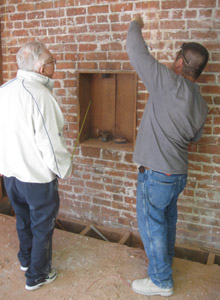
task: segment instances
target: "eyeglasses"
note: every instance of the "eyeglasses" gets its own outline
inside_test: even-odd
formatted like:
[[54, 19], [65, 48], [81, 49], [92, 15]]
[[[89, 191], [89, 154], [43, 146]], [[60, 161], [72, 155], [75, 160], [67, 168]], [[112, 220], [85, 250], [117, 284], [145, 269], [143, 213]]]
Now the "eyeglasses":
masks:
[[55, 65], [56, 63], [56, 59], [53, 59], [53, 60], [47, 63], [44, 63], [44, 65], [53, 64]]
[[186, 44], [187, 43], [183, 43], [181, 46], [181, 52], [183, 57], [187, 64], [189, 64], [189, 62], [186, 57], [184, 53], [184, 48]]

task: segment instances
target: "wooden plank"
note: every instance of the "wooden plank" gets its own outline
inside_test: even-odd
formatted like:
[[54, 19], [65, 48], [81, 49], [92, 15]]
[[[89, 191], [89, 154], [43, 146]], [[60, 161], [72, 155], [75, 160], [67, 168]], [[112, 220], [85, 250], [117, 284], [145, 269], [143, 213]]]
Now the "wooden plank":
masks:
[[119, 242], [119, 244], [123, 245], [124, 244], [128, 245], [129, 247], [131, 243], [131, 238], [132, 236], [130, 232], [126, 232], [122, 237]]
[[106, 131], [110, 132], [114, 137], [115, 133], [115, 74], [108, 74], [103, 77], [104, 74], [93, 74], [91, 81], [91, 95], [92, 101], [91, 112], [91, 116], [92, 138], [97, 137], [97, 133]]
[[129, 152], [133, 151], [133, 145], [132, 143], [120, 144], [116, 144], [113, 140], [107, 141], [109, 142], [104, 142], [99, 138], [94, 138], [92, 139], [88, 139], [80, 143], [82, 145], [86, 147], [96, 148], [109, 149], [107, 150], [113, 149], [111, 150], [125, 151], [129, 151]]
[[215, 254], [213, 253], [209, 253], [207, 263], [205, 264], [209, 265], [213, 265], [215, 262]]
[[117, 78], [116, 101], [116, 137], [122, 137], [126, 138], [129, 142], [133, 142], [136, 128], [136, 87], [137, 83], [135, 74], [117, 74]]
[[86, 227], [81, 233], [80, 231], [80, 235], [86, 236], [90, 233], [91, 233], [92, 230], [91, 230], [90, 226], [86, 226]]

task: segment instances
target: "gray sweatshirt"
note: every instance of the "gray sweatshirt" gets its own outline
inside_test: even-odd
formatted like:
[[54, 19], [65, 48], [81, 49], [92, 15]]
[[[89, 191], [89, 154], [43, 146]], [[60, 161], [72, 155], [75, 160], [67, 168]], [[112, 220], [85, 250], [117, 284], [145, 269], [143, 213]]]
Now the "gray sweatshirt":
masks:
[[127, 50], [132, 65], [143, 82], [150, 95], [142, 118], [138, 132], [133, 159], [137, 164], [142, 165], [158, 172], [174, 174], [182, 174], [187, 173], [188, 163], [188, 146], [190, 142], [199, 140], [201, 136], [208, 110], [207, 105], [200, 93], [198, 85], [180, 75], [178, 75], [164, 65], [158, 62], [149, 52], [143, 39], [141, 29], [137, 22], [133, 21], [130, 25], [127, 38]]

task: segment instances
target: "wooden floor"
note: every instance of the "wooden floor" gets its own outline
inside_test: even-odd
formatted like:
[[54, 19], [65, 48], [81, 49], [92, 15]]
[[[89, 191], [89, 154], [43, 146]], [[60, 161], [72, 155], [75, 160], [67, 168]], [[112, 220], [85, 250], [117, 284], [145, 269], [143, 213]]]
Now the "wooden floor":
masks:
[[[129, 247], [115, 243], [108, 242], [56, 229], [53, 238], [53, 265], [58, 269], [58, 277], [53, 283], [46, 285], [35, 291], [30, 292], [25, 290], [25, 279], [24, 272], [20, 271], [19, 263], [17, 259], [18, 243], [15, 225], [15, 218], [0, 214], [0, 300], [91, 300], [152, 300], [167, 299], [166, 297], [154, 296], [142, 296], [133, 292], [131, 288], [131, 284], [134, 279], [146, 277], [147, 271], [147, 262], [145, 254], [143, 250]], [[174, 295], [168, 299], [179, 300], [220, 300], [220, 266], [214, 264], [210, 266], [203, 264], [175, 258], [173, 267], [174, 273]]]

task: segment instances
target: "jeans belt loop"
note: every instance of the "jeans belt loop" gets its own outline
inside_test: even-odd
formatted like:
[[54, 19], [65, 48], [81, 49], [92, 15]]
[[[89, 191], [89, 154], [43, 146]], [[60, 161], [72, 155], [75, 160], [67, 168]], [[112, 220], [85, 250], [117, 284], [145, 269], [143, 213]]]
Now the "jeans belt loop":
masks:
[[145, 167], [144, 166], [140, 166], [138, 169], [140, 173], [145, 173]]

